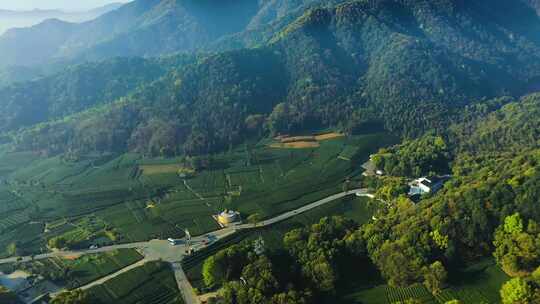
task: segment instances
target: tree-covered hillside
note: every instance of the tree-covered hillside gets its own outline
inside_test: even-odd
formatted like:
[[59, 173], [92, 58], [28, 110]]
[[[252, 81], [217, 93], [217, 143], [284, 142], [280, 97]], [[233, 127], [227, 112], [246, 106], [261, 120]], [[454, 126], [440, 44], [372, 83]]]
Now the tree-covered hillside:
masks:
[[[166, 122], [170, 127], [166, 142], [174, 153], [205, 153], [226, 148], [250, 135], [264, 132], [283, 133], [333, 126], [348, 132], [360, 132], [369, 127], [382, 127], [405, 136], [417, 136], [428, 130], [445, 130], [455, 117], [459, 117], [465, 106], [486, 97], [522, 94], [535, 87], [540, 76], [540, 40], [534, 33], [540, 26], [540, 19], [528, 5], [504, 0], [467, 2], [448, 0], [435, 2], [415, 0], [406, 1], [385, 0], [381, 1], [353, 1], [331, 7], [311, 9], [275, 35], [265, 47], [226, 52], [201, 58], [196, 63], [145, 86], [132, 96], [113, 106], [99, 108], [99, 116], [86, 113], [76, 119], [56, 121], [53, 128], [39, 128], [39, 144], [32, 141], [32, 130], [24, 135], [26, 145], [18, 148], [42, 150], [50, 146], [60, 147], [59, 151], [89, 152], [99, 146], [100, 151], [125, 151], [133, 148], [132, 142], [142, 130], [151, 139], [156, 121]], [[83, 125], [86, 133], [95, 133], [100, 145], [90, 142], [77, 132]], [[56, 145], [51, 143], [58, 129], [67, 130]], [[100, 131], [91, 129], [101, 126], [106, 116], [108, 125], [118, 127]], [[122, 132], [120, 140], [108, 141], [114, 132]]]
[[[509, 275], [528, 275], [540, 265], [540, 247], [535, 239], [537, 232], [536, 224], [527, 224], [529, 220], [537, 224], [540, 220], [537, 204], [540, 198], [539, 151], [538, 135], [540, 96], [532, 95], [509, 104], [485, 117], [481, 116], [473, 122], [462, 123], [443, 133], [453, 143], [452, 178], [440, 193], [426, 199], [416, 207], [404, 196], [395, 199], [387, 210], [374, 222], [361, 229], [371, 257], [386, 278], [393, 284], [406, 285], [423, 280], [421, 268], [438, 260], [450, 268], [490, 255], [496, 250], [495, 256]], [[517, 213], [523, 222], [522, 235], [512, 242], [508, 236], [502, 236], [502, 232], [495, 233], [497, 227], [504, 225], [505, 219]], [[399, 150], [399, 155], [407, 155], [412, 161], [417, 152], [409, 150]], [[432, 149], [431, 145], [425, 140], [426, 145], [425, 149]], [[527, 233], [531, 234], [532, 242], [528, 238]], [[465, 133], [458, 133], [453, 130], [460, 130]], [[528, 256], [520, 260], [522, 254]]]
[[179, 56], [156, 60], [149, 60], [138, 58], [119, 58], [97, 63], [87, 63], [70, 67], [57, 74], [32, 81], [19, 83], [0, 89], [0, 130], [9, 131], [59, 118], [85, 110], [95, 106], [111, 102], [126, 95], [143, 84], [150, 83], [164, 75], [173, 67], [180, 67], [193, 61], [195, 57], [189, 56]]
[[[444, 150], [452, 150], [452, 161], [447, 160], [453, 171], [453, 176], [440, 192], [415, 204], [404, 195], [389, 197], [369, 223], [359, 226], [342, 218], [324, 218], [310, 227], [292, 230], [285, 234], [279, 251], [269, 250], [261, 254], [250, 253], [255, 246], [247, 242], [220, 251], [206, 260], [201, 271], [207, 287], [222, 287], [213, 304], [252, 303], [253, 296], [261, 303], [379, 303], [380, 299], [369, 298], [365, 292], [378, 280], [371, 268], [375, 268], [389, 286], [384, 286], [388, 296], [394, 290], [406, 290], [398, 303], [421, 303], [435, 301], [443, 303], [475, 303], [534, 304], [540, 299], [540, 214], [537, 207], [540, 196], [539, 151], [537, 142], [524, 142], [537, 132], [540, 116], [534, 114], [540, 107], [540, 96], [533, 95], [509, 103], [501, 109], [466, 122], [455, 124], [452, 129], [467, 129], [471, 132], [465, 138], [449, 130], [437, 137], [430, 135], [395, 147], [391, 150], [406, 165], [413, 167], [418, 154], [431, 154], [435, 146]], [[462, 272], [467, 266], [493, 256], [499, 267], [513, 279], [494, 287], [491, 291], [501, 289], [501, 294], [474, 294], [469, 282], [472, 278], [464, 278]], [[498, 129], [513, 133], [515, 140], [509, 142], [498, 131], [491, 137], [483, 137], [485, 124], [498, 120]], [[492, 142], [495, 137], [506, 141], [503, 150], [484, 145], [481, 149], [465, 145], [471, 139], [478, 144]], [[343, 295], [349, 292], [346, 286], [355, 284], [356, 302]], [[469, 292], [460, 293], [456, 287], [460, 281]], [[455, 144], [442, 149], [443, 137]], [[366, 177], [365, 182], [382, 179], [378, 177]], [[487, 280], [485, 273], [477, 268], [481, 275], [481, 280]]]

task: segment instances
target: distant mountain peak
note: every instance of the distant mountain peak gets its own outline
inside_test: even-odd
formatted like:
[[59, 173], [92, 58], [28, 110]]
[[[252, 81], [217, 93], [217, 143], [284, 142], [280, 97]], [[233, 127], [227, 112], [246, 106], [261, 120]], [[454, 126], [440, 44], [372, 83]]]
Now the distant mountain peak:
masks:
[[9, 29], [14, 28], [27, 28], [38, 24], [48, 19], [57, 19], [68, 22], [77, 23], [92, 20], [104, 14], [122, 7], [123, 3], [112, 3], [107, 5], [86, 11], [67, 11], [59, 9], [44, 9], [22, 10], [0, 10], [0, 35]]

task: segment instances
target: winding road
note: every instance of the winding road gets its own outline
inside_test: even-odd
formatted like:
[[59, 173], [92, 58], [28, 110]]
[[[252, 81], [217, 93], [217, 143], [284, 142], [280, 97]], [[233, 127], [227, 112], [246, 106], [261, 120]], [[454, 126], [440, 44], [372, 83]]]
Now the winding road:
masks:
[[[147, 262], [160, 260], [168, 262], [172, 265], [179, 289], [182, 293], [187, 304], [196, 304], [201, 303], [195, 294], [181, 266], [181, 262], [186, 254], [187, 247], [185, 243], [172, 247], [167, 240], [152, 240], [145, 242], [139, 242], [115, 245], [93, 249], [74, 251], [59, 251], [31, 256], [6, 258], [0, 260], [0, 264], [19, 262], [25, 262], [56, 257], [63, 257], [78, 256], [99, 253], [108, 252], [120, 249], [137, 249], [143, 254], [144, 259], [136, 263], [126, 267], [114, 273], [81, 287], [82, 290], [88, 289], [96, 285], [101, 284], [115, 277], [132, 269], [142, 265]], [[210, 240], [214, 243], [241, 230], [257, 228], [269, 226], [288, 219], [329, 203], [338, 199], [351, 195], [370, 197], [372, 196], [367, 189], [355, 189], [330, 196], [299, 208], [260, 222], [252, 224], [243, 224], [237, 225], [211, 232], [193, 238], [191, 242], [193, 250], [197, 251], [208, 246], [206, 241]]]

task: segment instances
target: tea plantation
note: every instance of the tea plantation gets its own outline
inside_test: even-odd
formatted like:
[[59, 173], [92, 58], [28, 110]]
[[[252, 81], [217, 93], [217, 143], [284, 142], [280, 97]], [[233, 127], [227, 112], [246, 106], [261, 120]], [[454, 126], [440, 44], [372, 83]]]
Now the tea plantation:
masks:
[[91, 299], [97, 303], [147, 304], [184, 304], [182, 297], [178, 289], [174, 274], [167, 264], [159, 262], [150, 262], [142, 266], [129, 271], [118, 276], [100, 285], [93, 287], [88, 290]]
[[139, 154], [105, 155], [88, 155], [75, 160], [59, 157], [46, 157], [24, 152], [11, 152], [4, 146], [0, 146], [0, 248], [6, 249], [0, 256], [46, 252], [57, 243], [72, 249], [88, 248], [93, 245], [104, 245], [147, 240], [155, 238], [182, 237], [186, 228], [195, 236], [219, 228], [211, 216], [225, 209], [237, 210], [246, 218], [255, 214], [260, 218], [268, 218], [341, 191], [345, 180], [357, 176], [362, 172], [361, 165], [372, 152], [396, 142], [394, 137], [377, 134], [322, 139], [318, 147], [302, 148], [271, 148], [271, 140], [240, 146], [225, 153], [195, 158], [181, 157], [166, 159], [146, 158]]

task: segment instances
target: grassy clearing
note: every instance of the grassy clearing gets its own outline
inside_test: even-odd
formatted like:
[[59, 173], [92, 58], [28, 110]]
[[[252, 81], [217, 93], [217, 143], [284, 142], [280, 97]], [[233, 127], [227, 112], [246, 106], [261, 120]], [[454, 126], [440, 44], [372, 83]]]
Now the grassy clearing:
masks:
[[113, 303], [134, 304], [138, 303], [159, 304], [183, 304], [182, 297], [177, 287], [173, 272], [168, 264], [159, 262], [151, 262], [134, 269], [108, 281], [101, 285], [89, 289], [89, 294], [94, 301], [101, 303]]

